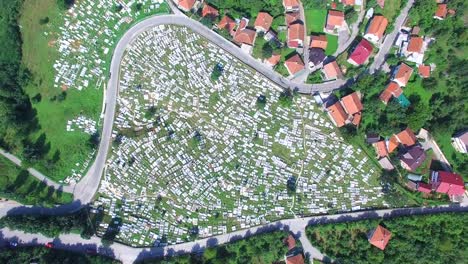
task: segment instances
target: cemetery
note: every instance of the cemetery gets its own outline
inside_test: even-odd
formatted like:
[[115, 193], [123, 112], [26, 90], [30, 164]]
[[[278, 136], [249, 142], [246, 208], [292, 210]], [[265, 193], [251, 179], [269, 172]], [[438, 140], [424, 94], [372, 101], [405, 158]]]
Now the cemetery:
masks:
[[[121, 64], [119, 95], [113, 133], [113, 141], [99, 193], [92, 207], [104, 214], [98, 233], [105, 234], [110, 230], [119, 230], [114, 239], [133, 246], [153, 245], [162, 246], [233, 231], [282, 219], [330, 212], [358, 210], [386, 205], [379, 179], [380, 171], [361, 150], [345, 143], [323, 111], [310, 96], [294, 95], [292, 104], [286, 106], [279, 101], [282, 89], [207, 40], [184, 27], [162, 25], [147, 30], [138, 36], [127, 49]], [[215, 68], [222, 73], [218, 78], [210, 78]]]

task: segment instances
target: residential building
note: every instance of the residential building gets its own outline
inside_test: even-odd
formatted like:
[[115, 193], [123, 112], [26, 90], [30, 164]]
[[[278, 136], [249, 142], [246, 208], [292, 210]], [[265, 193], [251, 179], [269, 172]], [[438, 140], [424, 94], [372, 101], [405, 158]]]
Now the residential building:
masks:
[[309, 38], [311, 38], [310, 46], [308, 47], [313, 48], [320, 48], [324, 50], [326, 50], [328, 41], [326, 35], [322, 34], [323, 35], [313, 35]]
[[356, 4], [356, 0], [341, 0], [341, 3], [346, 6], [354, 6]]
[[417, 188], [418, 191], [421, 192], [428, 194], [432, 192], [432, 185], [427, 183], [419, 182]]
[[270, 66], [273, 67], [277, 65], [280, 60], [281, 56], [280, 54], [273, 54], [270, 58], [266, 59], [265, 58], [265, 63]]
[[288, 38], [287, 43], [288, 47], [293, 48], [303, 47], [304, 38], [305, 30], [302, 21], [296, 21], [288, 27]]
[[414, 171], [422, 165], [426, 158], [426, 156], [425, 152], [423, 148], [419, 146], [413, 146], [405, 153], [400, 157], [400, 162], [402, 167], [409, 171]]
[[341, 127], [345, 125], [348, 118], [348, 116], [345, 112], [340, 102], [339, 101], [330, 106], [326, 109], [328, 114], [330, 117], [332, 121], [337, 127]]
[[369, 23], [369, 24], [366, 30], [364, 37], [365, 38], [370, 41], [375, 43], [379, 42], [382, 38], [388, 24], [388, 21], [384, 16], [380, 15], [375, 15]]
[[[411, 36], [408, 42], [405, 42], [402, 49], [403, 51], [403, 55], [405, 56], [408, 61], [414, 62], [419, 65], [420, 64], [422, 64], [427, 44], [426, 42], [425, 44], [424, 38], [416, 36]], [[427, 40], [430, 41], [430, 39]]]
[[372, 53], [373, 49], [372, 45], [366, 40], [362, 39], [357, 46], [356, 46], [351, 54], [348, 59], [348, 62], [353, 65], [358, 66], [362, 65], [368, 61], [368, 59]]
[[363, 106], [361, 102], [360, 93], [358, 92], [354, 92], [344, 97], [341, 100], [341, 101], [345, 110], [349, 115], [353, 115], [362, 111], [363, 107]]
[[319, 48], [313, 48], [309, 49], [309, 67], [312, 68], [319, 65], [325, 60], [326, 56], [326, 55], [323, 49]]
[[340, 30], [345, 29], [347, 25], [346, 24], [344, 17], [344, 12], [335, 10], [329, 10], [328, 13], [325, 26], [324, 31], [330, 34], [336, 34], [338, 30]]
[[390, 171], [394, 169], [394, 167], [388, 158], [389, 157], [384, 157], [378, 160], [378, 161], [381, 167], [385, 170]]
[[452, 198], [463, 195], [465, 191], [465, 188], [463, 179], [459, 174], [443, 171], [433, 171], [431, 175], [431, 179], [432, 187], [436, 192], [440, 193], [444, 193], [448, 195]]
[[298, 0], [283, 0], [283, 5], [286, 11], [286, 12], [290, 12], [299, 11], [300, 7], [299, 2]]
[[273, 17], [269, 14], [265, 12], [259, 12], [255, 21], [254, 25], [255, 29], [259, 32], [265, 32], [269, 31], [270, 28], [273, 21]]
[[328, 63], [323, 66], [322, 72], [324, 76], [325, 80], [330, 81], [328, 80], [333, 80], [338, 78], [342, 78], [342, 73], [340, 68], [336, 61], [335, 60]]
[[233, 41], [241, 45], [244, 45], [253, 46], [256, 36], [256, 31], [247, 27], [248, 23], [248, 19], [244, 18], [242, 18], [236, 31], [234, 37]]
[[289, 12], [285, 14], [286, 25], [288, 25], [288, 26], [293, 23], [299, 20], [300, 20], [300, 13], [298, 12]]
[[355, 125], [359, 125], [361, 118], [361, 110], [363, 109], [359, 92], [355, 92], [344, 97], [333, 105], [327, 108], [329, 114], [336, 126], [340, 127], [346, 124], [351, 123]]
[[191, 11], [194, 7], [196, 3], [196, 0], [178, 0], [177, 3], [178, 8], [182, 10], [183, 11], [187, 12]]
[[227, 31], [233, 36], [235, 32], [234, 30], [236, 26], [236, 22], [231, 18], [227, 16], [224, 16], [220, 21], [218, 24], [218, 28], [220, 29], [224, 29]]
[[392, 77], [392, 80], [402, 87], [406, 86], [413, 72], [413, 68], [404, 63], [402, 63], [397, 67], [396, 68]]
[[373, 245], [378, 248], [382, 250], [384, 250], [388, 243], [392, 235], [390, 231], [380, 225], [379, 225], [373, 230], [372, 230], [368, 236], [368, 241]]
[[409, 127], [404, 130], [395, 135], [394, 135], [397, 141], [406, 148], [410, 147], [416, 144], [417, 142], [417, 140], [415, 134]]
[[444, 20], [446, 18], [448, 10], [447, 9], [447, 4], [443, 3], [437, 5], [437, 9], [435, 13], [433, 18], [441, 20]]
[[384, 140], [374, 143], [373, 145], [376, 151], [377, 155], [378, 158], [384, 157], [389, 155], [388, 154], [386, 143]]
[[299, 55], [297, 54], [295, 54], [284, 62], [286, 69], [287, 67], [288, 72], [290, 75], [294, 75], [304, 69], [305, 66], [303, 61]]
[[379, 97], [381, 101], [385, 104], [389, 104], [388, 103], [392, 97], [397, 98], [403, 93], [403, 91], [397, 83], [392, 81], [387, 86], [385, 90], [381, 93]]
[[463, 132], [462, 132], [455, 135], [451, 140], [453, 147], [459, 152], [464, 153], [468, 153], [468, 130]]
[[215, 18], [219, 16], [219, 11], [215, 8], [205, 3], [202, 9], [202, 17], [206, 17]]
[[425, 65], [421, 64], [420, 66], [419, 64], [418, 71], [419, 75], [423, 78], [429, 78], [430, 76], [431, 71], [431, 67], [429, 65]]

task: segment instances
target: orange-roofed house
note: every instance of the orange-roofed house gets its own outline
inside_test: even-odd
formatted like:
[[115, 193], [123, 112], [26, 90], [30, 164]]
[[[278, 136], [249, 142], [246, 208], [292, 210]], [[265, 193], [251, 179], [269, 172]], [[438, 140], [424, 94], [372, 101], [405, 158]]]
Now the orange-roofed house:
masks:
[[186, 12], [188, 12], [194, 8], [196, 1], [197, 0], [178, 0], [177, 4], [178, 8]]
[[377, 15], [372, 18], [366, 30], [364, 37], [365, 38], [370, 41], [375, 43], [381, 40], [388, 24], [388, 20], [383, 16], [379, 15]]
[[403, 54], [406, 58], [406, 60], [413, 62], [414, 62], [418, 65], [423, 63], [424, 55], [427, 45], [427, 44], [422, 37], [414, 36], [412, 36], [406, 46], [403, 47]]
[[235, 32], [234, 30], [236, 26], [236, 22], [234, 20], [227, 16], [224, 16], [218, 24], [218, 28], [220, 29], [224, 29], [227, 31], [233, 36]]
[[280, 54], [273, 54], [270, 58], [266, 59], [265, 58], [265, 63], [270, 66], [272, 67], [277, 65], [280, 60], [281, 56]]
[[353, 115], [362, 111], [363, 107], [361, 101], [359, 92], [354, 92], [342, 98], [341, 97], [341, 101], [345, 111], [350, 115]]
[[419, 75], [423, 78], [429, 78], [430, 76], [431, 71], [431, 67], [429, 65], [425, 65], [421, 64], [420, 66], [419, 64], [418, 71]]
[[288, 25], [288, 26], [293, 23], [299, 20], [300, 20], [300, 13], [298, 12], [289, 12], [291, 13], [286, 13], [285, 15], [286, 25]]
[[381, 101], [385, 104], [387, 104], [390, 100], [392, 97], [397, 98], [403, 93], [403, 91], [398, 84], [394, 82], [390, 82], [387, 86], [385, 90], [381, 93], [379, 97]]
[[384, 250], [388, 243], [392, 235], [389, 230], [388, 230], [380, 225], [378, 225], [376, 229], [375, 229], [371, 232], [370, 233], [368, 237], [368, 241], [373, 245], [382, 250]]
[[405, 148], [410, 147], [416, 144], [417, 140], [415, 135], [413, 131], [409, 128], [406, 128], [406, 129], [402, 131], [395, 135], [395, 136], [399, 143], [403, 145]]
[[398, 147], [399, 143], [398, 139], [397, 139], [396, 135], [393, 135], [387, 142], [387, 147], [388, 153], [391, 153]]
[[388, 155], [388, 152], [386, 142], [382, 140], [382, 141], [377, 142], [373, 144], [374, 148], [376, 149], [377, 157], [379, 158], [384, 157]]
[[288, 47], [293, 48], [303, 47], [305, 29], [303, 23], [299, 21], [292, 23], [288, 28], [288, 36], [287, 43]]
[[327, 112], [329, 115], [332, 121], [337, 127], [341, 127], [345, 125], [348, 118], [348, 116], [342, 106], [340, 102], [339, 101], [334, 104], [330, 106], [327, 108]]
[[402, 87], [406, 86], [413, 72], [413, 68], [404, 63], [401, 63], [395, 70], [395, 72], [392, 80]]
[[326, 50], [328, 42], [326, 35], [322, 34], [323, 35], [312, 35], [311, 37], [310, 48], [320, 48], [324, 50]]
[[289, 250], [290, 250], [296, 247], [296, 241], [294, 237], [290, 234], [289, 234], [287, 238], [284, 239], [284, 243], [287, 245], [288, 249]]
[[346, 27], [347, 26], [345, 20], [344, 16], [344, 12], [335, 10], [329, 10], [328, 13], [325, 26], [324, 31], [330, 34], [337, 34], [337, 31], [342, 29]]
[[270, 29], [273, 19], [273, 17], [269, 14], [265, 12], [259, 12], [255, 21], [254, 25], [255, 29], [259, 32], [266, 32]]
[[323, 66], [322, 72], [324, 76], [325, 80], [332, 80], [337, 79], [342, 77], [342, 73], [340, 68], [336, 61], [333, 61], [328, 63]]
[[304, 258], [302, 254], [303, 253], [298, 253], [298, 254], [290, 256], [286, 256], [285, 260], [286, 264], [303, 264], [305, 263]]
[[298, 0], [283, 0], [283, 5], [286, 11], [286, 12], [290, 12], [299, 11], [300, 5]]
[[295, 54], [295, 55], [291, 57], [284, 62], [285, 67], [287, 68], [288, 72], [290, 75], [294, 75], [299, 72], [305, 68], [305, 65], [303, 61], [299, 55], [297, 54]]
[[422, 37], [414, 36], [413, 35], [410, 39], [407, 49], [407, 52], [412, 53], [422, 53], [424, 44], [424, 41]]
[[436, 19], [442, 20], [446, 18], [448, 10], [447, 9], [447, 4], [443, 3], [437, 5], [437, 9], [433, 17]]
[[215, 18], [219, 16], [219, 11], [215, 8], [205, 3], [202, 9], [202, 17], [206, 17]]
[[354, 6], [356, 3], [356, 1], [354, 0], [341, 0], [341, 3], [346, 6]]

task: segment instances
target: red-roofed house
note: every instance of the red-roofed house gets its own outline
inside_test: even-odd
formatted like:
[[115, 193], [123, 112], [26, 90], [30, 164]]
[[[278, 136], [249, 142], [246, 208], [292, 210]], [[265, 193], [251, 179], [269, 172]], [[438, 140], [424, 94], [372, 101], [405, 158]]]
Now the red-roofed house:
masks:
[[349, 63], [354, 65], [357, 66], [361, 65], [367, 62], [368, 59], [372, 53], [373, 49], [372, 45], [366, 40], [362, 39], [351, 54], [348, 59]]
[[375, 229], [371, 232], [370, 233], [368, 237], [368, 241], [373, 245], [382, 250], [384, 250], [390, 239], [392, 234], [391, 235], [390, 231], [383, 227], [379, 225], [378, 225], [376, 229]]
[[296, 74], [297, 73], [305, 68], [305, 65], [303, 61], [299, 55], [297, 54], [295, 54], [295, 55], [291, 57], [284, 62], [285, 66], [287, 69], [289, 74], [292, 75]]
[[288, 47], [293, 48], [303, 47], [305, 29], [303, 23], [298, 21], [289, 26], [288, 29], [288, 42], [287, 40]]
[[281, 56], [280, 54], [273, 54], [270, 58], [266, 59], [265, 58], [265, 63], [268, 65], [273, 67], [273, 66], [277, 65], [280, 60]]
[[287, 13], [288, 12], [299, 11], [300, 5], [298, 0], [283, 0], [283, 5]]
[[392, 78], [393, 81], [397, 83], [401, 86], [404, 87], [408, 82], [413, 72], [413, 68], [404, 63], [401, 63], [395, 70], [395, 72]]
[[373, 144], [373, 145], [376, 150], [376, 151], [378, 158], [387, 156], [388, 154], [386, 143], [386, 142], [382, 140], [382, 141], [377, 142]]
[[410, 147], [416, 144], [417, 140], [415, 134], [409, 127], [395, 135], [397, 141], [405, 147]]
[[336, 61], [333, 61], [328, 63], [323, 66], [322, 73], [324, 74], [325, 80], [332, 80], [343, 77], [342, 76], [342, 74], [341, 70]]
[[387, 148], [389, 153], [391, 153], [398, 147], [399, 143], [398, 139], [397, 139], [396, 135], [393, 135], [387, 142]]
[[393, 97], [398, 98], [403, 92], [403, 91], [398, 84], [394, 82], [390, 82], [387, 86], [385, 90], [381, 93], [379, 97], [381, 101], [385, 104], [387, 104], [390, 100]]
[[431, 185], [427, 183], [419, 182], [418, 185], [417, 190], [420, 192], [427, 193], [427, 194], [432, 192], [432, 185]]
[[365, 33], [364, 38], [372, 42], [378, 42], [382, 38], [388, 24], [388, 20], [383, 16], [379, 15], [377, 15], [373, 17], [368, 26]]
[[347, 121], [348, 116], [345, 112], [340, 102], [339, 101], [332, 105], [327, 108], [327, 112], [335, 125], [335, 126], [340, 127], [344, 126], [346, 121]]
[[178, 0], [177, 4], [178, 8], [186, 12], [190, 11], [195, 6], [196, 0]]
[[301, 252], [297, 254], [292, 256], [286, 256], [285, 262], [287, 263], [285, 264], [303, 264], [305, 263], [304, 258]]
[[236, 26], [236, 22], [234, 20], [227, 16], [224, 16], [218, 24], [218, 28], [220, 29], [224, 29], [226, 30], [233, 36], [235, 32], [234, 30]]
[[209, 17], [214, 18], [219, 16], [219, 13], [217, 9], [205, 3], [202, 9], [202, 17]]
[[363, 107], [361, 101], [359, 92], [355, 92], [353, 93], [348, 95], [342, 98], [341, 97], [341, 101], [345, 111], [350, 115], [353, 115], [362, 111]]
[[257, 31], [266, 32], [270, 29], [273, 19], [273, 17], [267, 13], [265, 12], [259, 12], [255, 21], [254, 26]]
[[445, 19], [448, 11], [447, 8], [447, 4], [443, 3], [437, 5], [437, 9], [434, 15], [434, 18], [437, 19], [441, 20]]
[[300, 13], [298, 12], [289, 12], [291, 13], [286, 13], [285, 16], [286, 23], [288, 26], [293, 23], [297, 21], [298, 20], [300, 20]]
[[338, 30], [340, 30], [346, 27], [347, 26], [344, 17], [344, 12], [335, 10], [329, 10], [328, 13], [326, 23], [324, 28], [324, 32], [326, 32], [330, 34], [336, 34]]
[[309, 38], [311, 38], [310, 46], [308, 47], [313, 48], [320, 48], [324, 50], [326, 50], [328, 41], [326, 35], [322, 34], [323, 35], [313, 35]]
[[356, 3], [356, 1], [354, 0], [341, 0], [341, 3], [346, 6], [354, 6]]
[[294, 237], [290, 234], [285, 240], [284, 238], [284, 243], [287, 245], [288, 249], [289, 250], [290, 250], [296, 247], [296, 241]]
[[452, 198], [455, 196], [461, 196], [464, 194], [465, 190], [463, 178], [459, 175], [454, 173], [443, 171], [433, 171], [431, 177], [431, 181], [433, 189], [437, 192], [442, 193], [446, 193]]
[[419, 75], [423, 78], [427, 78], [430, 77], [431, 67], [429, 65], [425, 65], [421, 64], [420, 66], [419, 64], [418, 71]]

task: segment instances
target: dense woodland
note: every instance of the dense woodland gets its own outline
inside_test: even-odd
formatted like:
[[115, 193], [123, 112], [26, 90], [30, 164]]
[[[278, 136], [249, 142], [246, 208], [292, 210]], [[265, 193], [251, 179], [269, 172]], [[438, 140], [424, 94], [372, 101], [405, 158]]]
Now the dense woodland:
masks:
[[[339, 263], [393, 263], [397, 264], [404, 263], [422, 263], [443, 264], [447, 263], [460, 264], [465, 263], [468, 258], [468, 217], [467, 213], [456, 214], [450, 213], [442, 214], [392, 218], [387, 220], [369, 220], [338, 224], [319, 225], [307, 228], [307, 235], [313, 245], [317, 246], [322, 252]], [[384, 251], [372, 246], [367, 239], [368, 232], [375, 228], [379, 223], [385, 227], [393, 234]]]
[[73, 264], [77, 263], [84, 264], [115, 264], [120, 262], [112, 259], [97, 255], [93, 255], [95, 256], [81, 254], [74, 252], [55, 249], [51, 249], [43, 247], [21, 247], [17, 248], [8, 248], [0, 250], [0, 263], [27, 263], [50, 264]]

